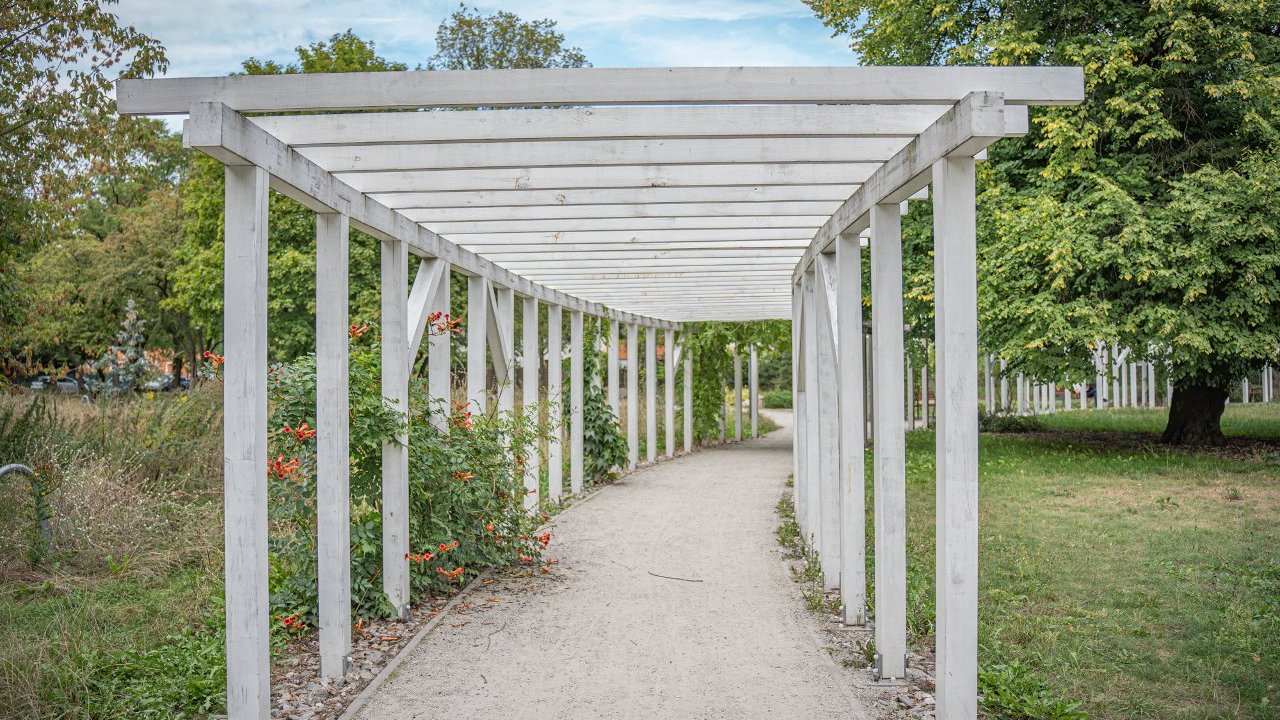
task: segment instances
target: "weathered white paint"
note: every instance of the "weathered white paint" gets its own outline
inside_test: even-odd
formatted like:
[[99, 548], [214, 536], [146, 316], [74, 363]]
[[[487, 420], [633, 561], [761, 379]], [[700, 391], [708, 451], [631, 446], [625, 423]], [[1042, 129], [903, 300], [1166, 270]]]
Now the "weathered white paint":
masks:
[[[846, 233], [838, 238], [836, 245], [835, 270], [836, 359], [838, 400], [837, 413], [838, 477], [839, 489], [840, 585], [843, 622], [847, 625], [866, 625], [865, 452], [863, 420], [865, 415], [864, 392], [861, 243], [858, 236]], [[890, 414], [895, 414], [902, 401], [898, 399], [879, 406]]]
[[488, 333], [487, 320], [489, 313], [490, 289], [488, 280], [481, 276], [469, 276], [468, 281], [468, 303], [466, 329], [467, 349], [466, 380], [466, 399], [480, 415], [487, 411], [487, 370], [488, 362], [487, 337]]
[[910, 139], [900, 136], [876, 136], [867, 138], [827, 137], [739, 138], [587, 139], [523, 141], [515, 140], [447, 144], [414, 142], [408, 143], [316, 146], [300, 148], [301, 154], [333, 173], [376, 172], [392, 170], [447, 170], [471, 168], [509, 168], [644, 165], [686, 165], [751, 162], [785, 163], [806, 162], [884, 162]]
[[895, 207], [881, 204], [873, 209], [871, 221], [872, 348], [875, 357], [873, 391], [876, 416], [873, 426], [873, 504], [876, 602], [875, 635], [878, 674], [882, 678], [902, 678], [905, 672], [906, 636], [906, 561], [905, 428], [894, 408], [899, 407], [904, 363], [901, 221]]
[[675, 407], [674, 388], [675, 378], [677, 373], [675, 341], [675, 332], [667, 329], [664, 333], [663, 345], [664, 351], [663, 367], [664, 371], [664, 456], [673, 457], [676, 451], [675, 430]]
[[820, 467], [819, 454], [819, 411], [821, 387], [819, 380], [819, 356], [817, 348], [818, 318], [815, 299], [815, 273], [811, 270], [803, 276], [802, 283], [804, 308], [802, 313], [803, 375], [805, 394], [805, 412], [803, 417], [805, 441], [805, 455], [802, 466], [802, 498], [805, 505], [797, 508], [797, 514], [805, 513], [804, 530], [809, 547], [816, 552], [822, 547], [819, 486]]
[[1026, 134], [1028, 125], [1026, 108], [1006, 108], [1005, 99], [999, 92], [974, 92], [967, 95], [888, 161], [879, 166], [819, 230], [793, 274], [793, 280], [814, 262], [817, 255], [825, 251], [839, 234], [847, 231], [859, 233], [869, 226], [869, 213], [873, 205], [882, 202], [903, 202], [928, 183], [929, 170], [935, 160], [953, 154], [970, 156], [1004, 136]]
[[921, 412], [922, 426], [926, 428], [929, 426], [930, 411], [929, 376], [929, 372], [930, 348], [927, 340], [922, 343], [924, 350], [924, 361], [921, 367]]
[[977, 353], [977, 310], [975, 184], [975, 163], [971, 157], [952, 157], [937, 161], [934, 167], [935, 336], [938, 385], [936, 472], [937, 502], [937, 572], [936, 691], [938, 720], [972, 720], [977, 714], [978, 586], [978, 444], [976, 381]]
[[564, 432], [562, 412], [563, 398], [562, 368], [563, 352], [563, 330], [562, 325], [563, 309], [555, 305], [547, 305], [547, 357], [548, 369], [547, 390], [548, 422], [550, 433], [548, 443], [547, 466], [549, 482], [548, 501], [559, 504], [563, 495], [563, 440]]
[[440, 144], [485, 142], [499, 137], [511, 141], [745, 138], [780, 139], [798, 136], [843, 138], [912, 137], [925, 129], [951, 102], [937, 105], [879, 105], [667, 106], [511, 109], [501, 113], [351, 113], [254, 117], [253, 122], [295, 148], [319, 145], [356, 146], [420, 142], [426, 137]]
[[493, 107], [605, 105], [834, 104], [949, 104], [976, 90], [994, 90], [1006, 94], [1011, 102], [1042, 105], [1073, 104], [1083, 100], [1083, 71], [1076, 67], [846, 67], [600, 68], [370, 72], [333, 74], [260, 75], [201, 78], [124, 79], [117, 82], [117, 111], [124, 115], [182, 114], [194, 103], [216, 100], [243, 112], [287, 112], [309, 110], [359, 110], [434, 107]]
[[646, 462], [655, 462], [657, 455], [657, 417], [656, 413], [657, 399], [657, 371], [656, 346], [657, 332], [653, 327], [645, 327], [645, 409], [646, 431]]
[[540, 167], [492, 168], [418, 171], [386, 171], [340, 174], [341, 181], [362, 193], [429, 192], [493, 190], [565, 190], [589, 187], [602, 188], [624, 188], [747, 185], [842, 185], [851, 193], [854, 186], [866, 181], [879, 165], [874, 163], [723, 163], [693, 166], [671, 165], [634, 165], [612, 166], [606, 174], [592, 167], [577, 168]]
[[[428, 397], [431, 404], [430, 415], [432, 423], [442, 432], [447, 431], [449, 415], [452, 405], [451, 349], [453, 333], [448, 331], [433, 333], [428, 340]], [[440, 321], [449, 320], [451, 313], [451, 273], [449, 265], [444, 260], [431, 260], [442, 265], [440, 277], [433, 297], [427, 306], [430, 313], [440, 312]]]
[[584, 319], [581, 311], [575, 310], [570, 312], [570, 381], [571, 385], [570, 398], [571, 415], [570, 432], [571, 439], [570, 462], [571, 473], [570, 478], [571, 491], [574, 495], [581, 493], [584, 481], [584, 364], [583, 327]]
[[412, 370], [424, 337], [428, 336], [429, 314], [434, 311], [431, 306], [435, 300], [443, 277], [449, 273], [448, 263], [435, 258], [423, 258], [418, 266], [408, 300], [409, 340], [409, 348], [407, 360]]
[[228, 715], [233, 718], [267, 719], [270, 709], [269, 612], [267, 526], [267, 483], [263, 472], [267, 462], [267, 320], [268, 174], [259, 167], [230, 165], [225, 168], [224, 321], [224, 545]]
[[404, 432], [382, 445], [383, 586], [389, 601], [402, 618], [407, 615], [410, 599], [408, 558], [409, 549], [408, 424], [408, 388], [409, 376], [407, 310], [407, 244], [394, 240], [381, 242], [381, 305], [382, 391], [384, 402], [405, 418]]
[[[678, 221], [701, 224], [716, 223], [720, 228], [732, 223], [743, 223], [739, 218], [767, 218], [773, 221], [783, 220], [794, 221], [820, 216], [824, 219], [839, 206], [841, 200], [752, 202], [680, 202], [674, 197], [672, 202], [644, 203], [640, 194], [633, 196], [637, 202], [628, 204], [568, 204], [496, 206], [484, 205], [460, 207], [405, 207], [400, 210], [406, 216], [429, 227], [442, 223], [520, 223], [536, 221], [595, 220], [643, 220]], [[749, 191], [754, 189], [726, 187], [723, 192], [728, 193]]]
[[638, 341], [638, 326], [634, 324], [627, 324], [627, 422], [628, 462], [629, 468], [633, 469], [638, 465], [639, 455], [639, 414], [638, 410], [639, 398], [639, 381], [640, 349]]
[[336, 213], [317, 214], [316, 261], [316, 463], [317, 560], [320, 673], [322, 677], [337, 678], [345, 674], [351, 649], [349, 445], [348, 298], [349, 225], [346, 217]]
[[644, 322], [663, 327], [677, 327], [668, 321], [642, 317], [612, 310], [567, 294], [549, 289], [498, 266], [434, 234], [368, 195], [364, 195], [302, 156], [231, 108], [219, 102], [199, 102], [188, 106], [191, 116], [184, 126], [184, 143], [230, 165], [255, 165], [269, 172], [272, 188], [318, 212], [342, 212], [349, 215], [352, 226], [384, 241], [394, 239], [407, 243], [415, 254], [440, 258], [466, 274], [484, 276], [525, 296], [537, 297], [541, 301], [627, 322]]
[[739, 441], [743, 440], [744, 422], [744, 417], [742, 401], [743, 379], [743, 360], [741, 348], [735, 348], [733, 354], [734, 388], [733, 402], [735, 417], [734, 440]]
[[620, 418], [619, 367], [619, 330], [617, 320], [611, 319], [608, 322], [607, 351], [607, 400], [615, 419]]
[[[523, 301], [522, 314], [522, 409], [528, 421], [536, 428], [539, 423], [540, 406], [539, 381], [541, 358], [539, 343], [539, 315], [537, 299], [525, 297]], [[525, 490], [524, 509], [530, 514], [536, 514], [539, 508], [540, 454], [536, 441], [525, 448], [524, 485]]]
[[490, 313], [491, 350], [497, 383], [497, 405], [499, 411], [510, 414], [514, 411], [514, 387], [515, 383], [514, 340], [515, 325], [514, 306], [514, 292], [508, 288], [493, 286], [493, 292]]
[[759, 425], [758, 421], [760, 398], [758, 368], [758, 354], [756, 346], [752, 345], [749, 349], [749, 397], [751, 437], [756, 439], [759, 435]]
[[832, 254], [823, 254], [817, 263], [815, 298], [817, 321], [816, 340], [819, 388], [823, 389], [818, 403], [818, 419], [817, 432], [819, 456], [818, 494], [820, 505], [821, 532], [819, 546], [822, 564], [824, 586], [827, 590], [841, 588], [842, 552], [842, 486], [840, 468], [839, 396], [835, 318], [837, 312], [836, 289], [836, 261]]
[[692, 353], [685, 348], [682, 353], [683, 357], [683, 376], [684, 384], [683, 407], [683, 437], [684, 451], [687, 453], [692, 451], [693, 443], [693, 372]]

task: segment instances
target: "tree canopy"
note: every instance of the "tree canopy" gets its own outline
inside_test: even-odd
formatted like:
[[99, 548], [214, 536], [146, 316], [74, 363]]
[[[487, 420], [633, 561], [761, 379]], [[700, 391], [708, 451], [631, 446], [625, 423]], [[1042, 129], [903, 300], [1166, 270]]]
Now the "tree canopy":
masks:
[[435, 70], [556, 68], [590, 67], [581, 48], [564, 46], [565, 36], [555, 31], [556, 21], [548, 19], [525, 21], [513, 13], [501, 11], [487, 16], [464, 4], [439, 26], [436, 38], [437, 51], [427, 64], [427, 68]]
[[[1280, 213], [1261, 198], [1280, 170], [1280, 4], [1242, 0], [1208, 4], [1193, 0], [1058, 2], [899, 3], [892, 0], [807, 0], [821, 19], [838, 33], [847, 33], [864, 64], [1080, 65], [1085, 69], [1086, 101], [1076, 107], [1034, 108], [1031, 134], [995, 144], [979, 176], [980, 316], [982, 345], [1008, 359], [1012, 370], [1047, 379], [1092, 377], [1092, 351], [1101, 343], [1132, 348], [1134, 356], [1164, 366], [1176, 392], [1167, 441], [1220, 441], [1217, 419], [1228, 388], [1246, 372], [1253, 372], [1280, 356]], [[906, 222], [904, 243], [910, 316], [922, 330], [931, 325], [932, 249], [927, 210]], [[1178, 409], [1187, 402], [1197, 407], [1189, 416]]]

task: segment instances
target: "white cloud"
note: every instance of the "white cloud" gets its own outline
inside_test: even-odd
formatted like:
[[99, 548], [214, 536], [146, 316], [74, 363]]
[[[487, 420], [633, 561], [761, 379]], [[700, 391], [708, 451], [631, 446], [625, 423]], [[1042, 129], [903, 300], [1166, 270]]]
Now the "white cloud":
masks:
[[[799, 0], [581, 0], [473, 0], [481, 11], [509, 10], [529, 19], [554, 18], [570, 44], [581, 46], [596, 66], [807, 65], [853, 62], [845, 41], [833, 41]], [[415, 66], [434, 53], [434, 35], [441, 20], [457, 8], [457, 0], [368, 0], [360, 5], [336, 0], [274, 0], [270, 2], [163, 0], [123, 0], [115, 9], [122, 19], [159, 40], [166, 47], [171, 64], [168, 76], [223, 75], [236, 70], [248, 56], [286, 61], [295, 57], [294, 48], [349, 29], [377, 44], [381, 55]]]

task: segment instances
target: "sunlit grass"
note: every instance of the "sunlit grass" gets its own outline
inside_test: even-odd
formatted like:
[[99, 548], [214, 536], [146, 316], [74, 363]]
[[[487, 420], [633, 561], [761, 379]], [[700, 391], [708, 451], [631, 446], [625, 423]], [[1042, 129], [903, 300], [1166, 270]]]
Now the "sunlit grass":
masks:
[[[1057, 696], [1082, 700], [1091, 718], [1275, 718], [1280, 689], [1280, 447], [1260, 442], [1243, 452], [1216, 453], [1169, 449], [1154, 442], [1165, 421], [1162, 410], [1058, 413], [1045, 419], [1049, 432], [982, 437], [980, 461], [980, 620], [983, 664], [1016, 660], [1030, 665]], [[909, 623], [918, 640], [928, 642], [933, 620], [934, 524], [934, 435], [923, 431], [908, 435], [908, 481]], [[1270, 438], [1280, 436], [1280, 405], [1229, 406], [1223, 425], [1228, 436]]]

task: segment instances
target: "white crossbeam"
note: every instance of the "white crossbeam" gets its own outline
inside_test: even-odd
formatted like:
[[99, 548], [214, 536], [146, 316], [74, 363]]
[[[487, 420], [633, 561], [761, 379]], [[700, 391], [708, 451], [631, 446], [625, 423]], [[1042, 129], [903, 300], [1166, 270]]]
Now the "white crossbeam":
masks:
[[[415, 224], [407, 218], [337, 179], [252, 123], [232, 109], [222, 104], [202, 102], [188, 107], [192, 115], [184, 127], [184, 144], [204, 152], [227, 165], [260, 167], [268, 172], [274, 189], [318, 212], [340, 212], [349, 214], [351, 225], [380, 239], [406, 242], [415, 254], [443, 259], [467, 275], [481, 275], [512, 289], [521, 295], [599, 316], [616, 317], [609, 309], [548, 289], [495, 265]], [[661, 319], [617, 316], [620, 321], [653, 323], [661, 327], [675, 326]]]
[[374, 72], [327, 74], [255, 75], [203, 78], [121, 79], [117, 84], [117, 109], [123, 115], [185, 114], [194, 103], [217, 101], [242, 112], [394, 109], [428, 107], [473, 107], [700, 104], [833, 104], [846, 103], [935, 104], [953, 102], [975, 90], [994, 90], [1006, 95], [1011, 103], [1047, 105], [1081, 102], [1084, 72], [1076, 67], [824, 67], [797, 68], [727, 67], [719, 68], [536, 69]]

